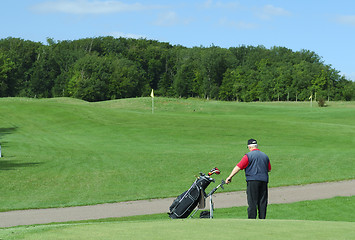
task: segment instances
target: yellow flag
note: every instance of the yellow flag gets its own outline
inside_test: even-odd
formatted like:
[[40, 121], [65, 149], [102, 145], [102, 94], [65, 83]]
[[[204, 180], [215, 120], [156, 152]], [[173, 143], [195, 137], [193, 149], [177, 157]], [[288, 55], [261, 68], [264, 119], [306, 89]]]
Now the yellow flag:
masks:
[[312, 95], [308, 98], [311, 99], [312, 99]]
[[150, 95], [153, 99], [154, 97], [154, 95], [153, 88]]

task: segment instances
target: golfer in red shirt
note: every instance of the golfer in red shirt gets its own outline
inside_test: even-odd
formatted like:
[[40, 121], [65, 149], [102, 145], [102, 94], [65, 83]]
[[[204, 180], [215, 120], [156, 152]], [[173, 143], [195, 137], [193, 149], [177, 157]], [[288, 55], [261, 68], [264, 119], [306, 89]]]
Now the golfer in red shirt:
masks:
[[268, 201], [268, 186], [269, 178], [268, 174], [271, 170], [271, 165], [268, 156], [264, 153], [259, 150], [257, 142], [255, 139], [248, 139], [248, 145], [249, 153], [245, 154], [241, 160], [234, 168], [229, 176], [226, 180], [226, 184], [229, 184], [231, 181], [233, 176], [241, 170], [245, 170], [245, 173], [247, 185], [248, 216], [249, 219], [256, 219], [258, 211], [259, 215], [259, 219], [265, 219]]

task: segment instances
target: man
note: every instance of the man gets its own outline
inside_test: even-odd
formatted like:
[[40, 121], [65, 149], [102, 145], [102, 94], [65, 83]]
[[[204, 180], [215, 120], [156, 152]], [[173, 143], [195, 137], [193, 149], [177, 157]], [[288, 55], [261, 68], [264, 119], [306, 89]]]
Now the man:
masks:
[[254, 139], [248, 139], [248, 145], [249, 153], [245, 154], [241, 160], [234, 168], [229, 176], [226, 180], [226, 184], [229, 184], [231, 181], [233, 176], [235, 175], [241, 170], [245, 169], [245, 173], [247, 184], [248, 217], [250, 219], [256, 219], [257, 213], [257, 209], [259, 214], [259, 219], [265, 219], [268, 201], [268, 183], [269, 179], [268, 172], [271, 171], [271, 165], [269, 159], [269, 157], [258, 149], [257, 141]]

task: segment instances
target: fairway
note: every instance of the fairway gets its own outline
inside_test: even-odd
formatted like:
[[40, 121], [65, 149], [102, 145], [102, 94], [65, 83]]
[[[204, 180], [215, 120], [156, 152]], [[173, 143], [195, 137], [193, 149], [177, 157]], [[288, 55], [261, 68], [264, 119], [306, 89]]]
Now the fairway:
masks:
[[[150, 98], [126, 99], [93, 103], [67, 98], [51, 99], [3, 98], [0, 101], [0, 140], [3, 156], [0, 160], [0, 175], [3, 183], [0, 187], [0, 211], [23, 209], [83, 205], [153, 198], [174, 197], [186, 190], [200, 171], [206, 172], [213, 167], [221, 168], [222, 174], [216, 177], [216, 182], [226, 177], [234, 166], [246, 152], [246, 140], [252, 137], [258, 139], [261, 149], [269, 154], [273, 169], [270, 176], [270, 187], [350, 179], [355, 179], [354, 168], [355, 149], [351, 147], [355, 139], [355, 104], [351, 102], [329, 103], [329, 107], [321, 108], [302, 102], [246, 103], [206, 101], [193, 99], [179, 99], [155, 98], [155, 111], [152, 115]], [[245, 188], [244, 176], [240, 174], [233, 179], [234, 184], [228, 185], [224, 191], [240, 190]]]
[[213, 220], [188, 219], [186, 220], [168, 220], [105, 223], [62, 224], [31, 227], [21, 227], [14, 229], [0, 230], [0, 235], [9, 239], [43, 240], [46, 239], [73, 239], [77, 240], [82, 239], [157, 239], [199, 239], [203, 238], [232, 239], [236, 238], [245, 239], [258, 239], [258, 238], [274, 240], [281, 239], [317, 239], [321, 240], [330, 239], [353, 239], [355, 232], [355, 224], [348, 222], [328, 222], [284, 220], [258, 220], [223, 219]]

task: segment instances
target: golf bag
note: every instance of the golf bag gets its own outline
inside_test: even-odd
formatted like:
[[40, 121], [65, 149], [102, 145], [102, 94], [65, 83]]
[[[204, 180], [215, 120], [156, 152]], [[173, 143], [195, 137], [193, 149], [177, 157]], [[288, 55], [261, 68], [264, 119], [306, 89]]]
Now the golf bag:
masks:
[[203, 209], [206, 196], [205, 190], [211, 182], [215, 182], [215, 180], [210, 177], [213, 173], [219, 174], [220, 172], [217, 167], [208, 172], [208, 176], [202, 173], [200, 175], [191, 186], [188, 190], [184, 192], [175, 199], [169, 208], [170, 212], [168, 213], [170, 218], [174, 219], [183, 218], [187, 218], [196, 207], [199, 203], [203, 205]]

